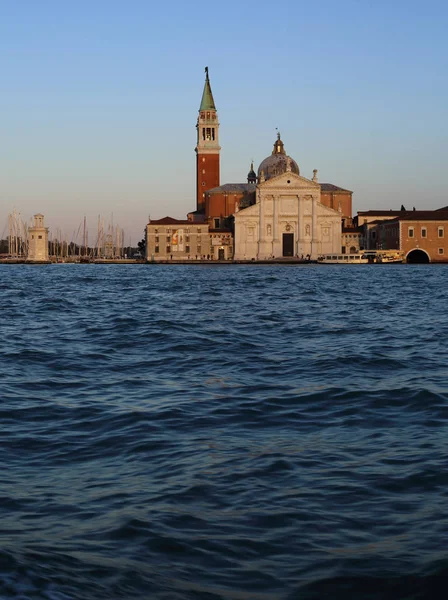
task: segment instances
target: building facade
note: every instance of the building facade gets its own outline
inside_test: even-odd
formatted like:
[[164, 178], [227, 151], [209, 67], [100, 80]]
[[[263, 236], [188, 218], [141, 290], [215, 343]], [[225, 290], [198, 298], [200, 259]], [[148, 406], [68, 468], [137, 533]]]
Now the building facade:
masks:
[[347, 227], [343, 225], [342, 229], [341, 240], [341, 254], [354, 254], [359, 252], [365, 248], [364, 241], [364, 236], [363, 229], [358, 227]]
[[147, 224], [145, 233], [146, 249], [146, 260], [150, 262], [185, 261], [208, 260], [230, 260], [233, 256], [233, 237], [230, 231], [210, 231], [207, 223], [197, 223], [186, 220], [179, 220], [169, 217], [157, 220], [152, 220]]
[[398, 250], [402, 252], [406, 261], [414, 263], [443, 262], [448, 262], [448, 207], [436, 210], [417, 210], [407, 211], [403, 206], [402, 210], [378, 211], [373, 210], [358, 212], [357, 220], [364, 232], [363, 236], [367, 250]]
[[178, 220], [170, 217], [166, 217], [161, 219], [149, 221], [146, 227], [146, 260], [151, 261], [184, 260], [197, 260], [209, 254], [210, 238], [207, 224], [193, 223], [187, 220]]
[[341, 217], [340, 213], [323, 205], [320, 201], [320, 187], [318, 183], [307, 179], [287, 169], [286, 172], [259, 183], [256, 189], [256, 203], [237, 211], [234, 216], [235, 220], [235, 260], [262, 260], [291, 257], [316, 259], [321, 254], [341, 252]]
[[392, 220], [379, 222], [377, 226], [378, 249], [397, 249], [402, 251], [407, 262], [416, 263], [425, 263], [448, 262], [448, 211], [415, 211], [406, 212]]
[[370, 210], [366, 211], [358, 211], [357, 215], [354, 219], [354, 223], [362, 232], [362, 241], [364, 249], [369, 250], [375, 250], [379, 249], [378, 230], [378, 226], [381, 222], [390, 220], [400, 216], [403, 211], [393, 210]]

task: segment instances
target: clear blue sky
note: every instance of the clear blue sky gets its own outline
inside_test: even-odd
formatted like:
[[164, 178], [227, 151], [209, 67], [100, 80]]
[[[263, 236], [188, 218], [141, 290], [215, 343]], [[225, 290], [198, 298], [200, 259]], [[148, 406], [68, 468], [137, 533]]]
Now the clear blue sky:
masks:
[[70, 237], [87, 214], [91, 242], [95, 236], [98, 214], [108, 223], [110, 216], [126, 230], [126, 243], [140, 239], [149, 214], [155, 219], [168, 215], [182, 219], [195, 205], [195, 125], [204, 82], [204, 66], [209, 65], [211, 84], [220, 119], [221, 183], [245, 181], [252, 157], [256, 166], [270, 153], [278, 126], [287, 151], [298, 163], [303, 175], [310, 178], [315, 167], [321, 180], [354, 190], [354, 211], [372, 208], [436, 208], [448, 204], [445, 170], [447, 162], [447, 112], [448, 3], [434, 0], [314, 0], [200, 2], [193, 0], [162, 2], [138, 0], [0, 0], [0, 235], [5, 228], [8, 214], [17, 207], [25, 218], [42, 211], [53, 233], [58, 228]]

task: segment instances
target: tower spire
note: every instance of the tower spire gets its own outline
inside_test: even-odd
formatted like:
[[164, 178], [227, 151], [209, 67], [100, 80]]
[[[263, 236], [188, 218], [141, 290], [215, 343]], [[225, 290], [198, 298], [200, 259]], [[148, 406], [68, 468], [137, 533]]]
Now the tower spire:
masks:
[[201, 102], [199, 110], [216, 110], [216, 108], [213, 97], [210, 84], [208, 70], [207, 65], [205, 68], [206, 78]]

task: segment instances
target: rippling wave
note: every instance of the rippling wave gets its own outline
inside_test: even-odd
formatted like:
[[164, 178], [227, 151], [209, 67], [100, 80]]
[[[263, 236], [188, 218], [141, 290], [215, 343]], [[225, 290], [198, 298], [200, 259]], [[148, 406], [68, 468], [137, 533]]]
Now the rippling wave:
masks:
[[302, 266], [54, 265], [42, 266], [0, 266], [0, 518], [0, 598], [75, 600], [127, 598], [260, 600], [342, 598], [445, 598], [443, 583], [448, 577], [448, 491], [447, 312], [448, 269], [436, 266]]

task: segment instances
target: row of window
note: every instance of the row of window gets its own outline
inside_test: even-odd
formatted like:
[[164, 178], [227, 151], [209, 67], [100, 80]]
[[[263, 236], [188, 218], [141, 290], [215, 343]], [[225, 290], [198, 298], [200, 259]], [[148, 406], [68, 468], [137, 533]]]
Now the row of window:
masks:
[[208, 113], [202, 112], [200, 114], [200, 118], [203, 119], [207, 118], [208, 119], [212, 118], [214, 121], [216, 117], [216, 113], [212, 112], [213, 113], [207, 112]]
[[[169, 254], [174, 251], [171, 245], [167, 245], [166, 248], [166, 253]], [[191, 248], [188, 244], [185, 247], [185, 253], [188, 254], [191, 252]], [[201, 255], [202, 249], [202, 248], [199, 244], [196, 249], [197, 253]], [[156, 245], [154, 249], [155, 254], [156, 253], [160, 253], [160, 246]], [[212, 244], [210, 247], [210, 252], [212, 255], [214, 251], [214, 247]], [[231, 248], [229, 245], [229, 250], [231, 250]]]
[[[438, 238], [444, 238], [444, 227], [439, 225], [438, 230]], [[414, 238], [414, 227], [408, 227], [408, 238]], [[423, 238], [427, 238], [427, 228], [422, 226], [421, 231], [421, 237]]]
[[[170, 254], [172, 250], [171, 247], [172, 246], [166, 246], [166, 253], [169, 254]], [[185, 253], [190, 253], [190, 246], [185, 246]], [[155, 246], [155, 253], [160, 253], [160, 248], [159, 246]], [[197, 246], [197, 253], [200, 254], [201, 252], [201, 246]]]
[[[173, 233], [177, 231], [177, 229], [170, 230], [169, 228], [164, 231], [162, 231], [159, 233], [164, 233], [169, 234]], [[182, 230], [186, 235], [191, 233], [192, 232], [190, 228], [186, 228]], [[202, 229], [198, 227], [197, 229], [197, 233], [202, 233]], [[157, 229], [154, 229], [154, 233], [157, 235], [159, 232], [159, 229], [155, 228]]]
[[[159, 235], [156, 235], [155, 238], [155, 243], [159, 243], [160, 239]], [[185, 237], [185, 242], [190, 242], [190, 237], [191, 236], [187, 235]], [[167, 234], [167, 241], [171, 239], [171, 234]]]

